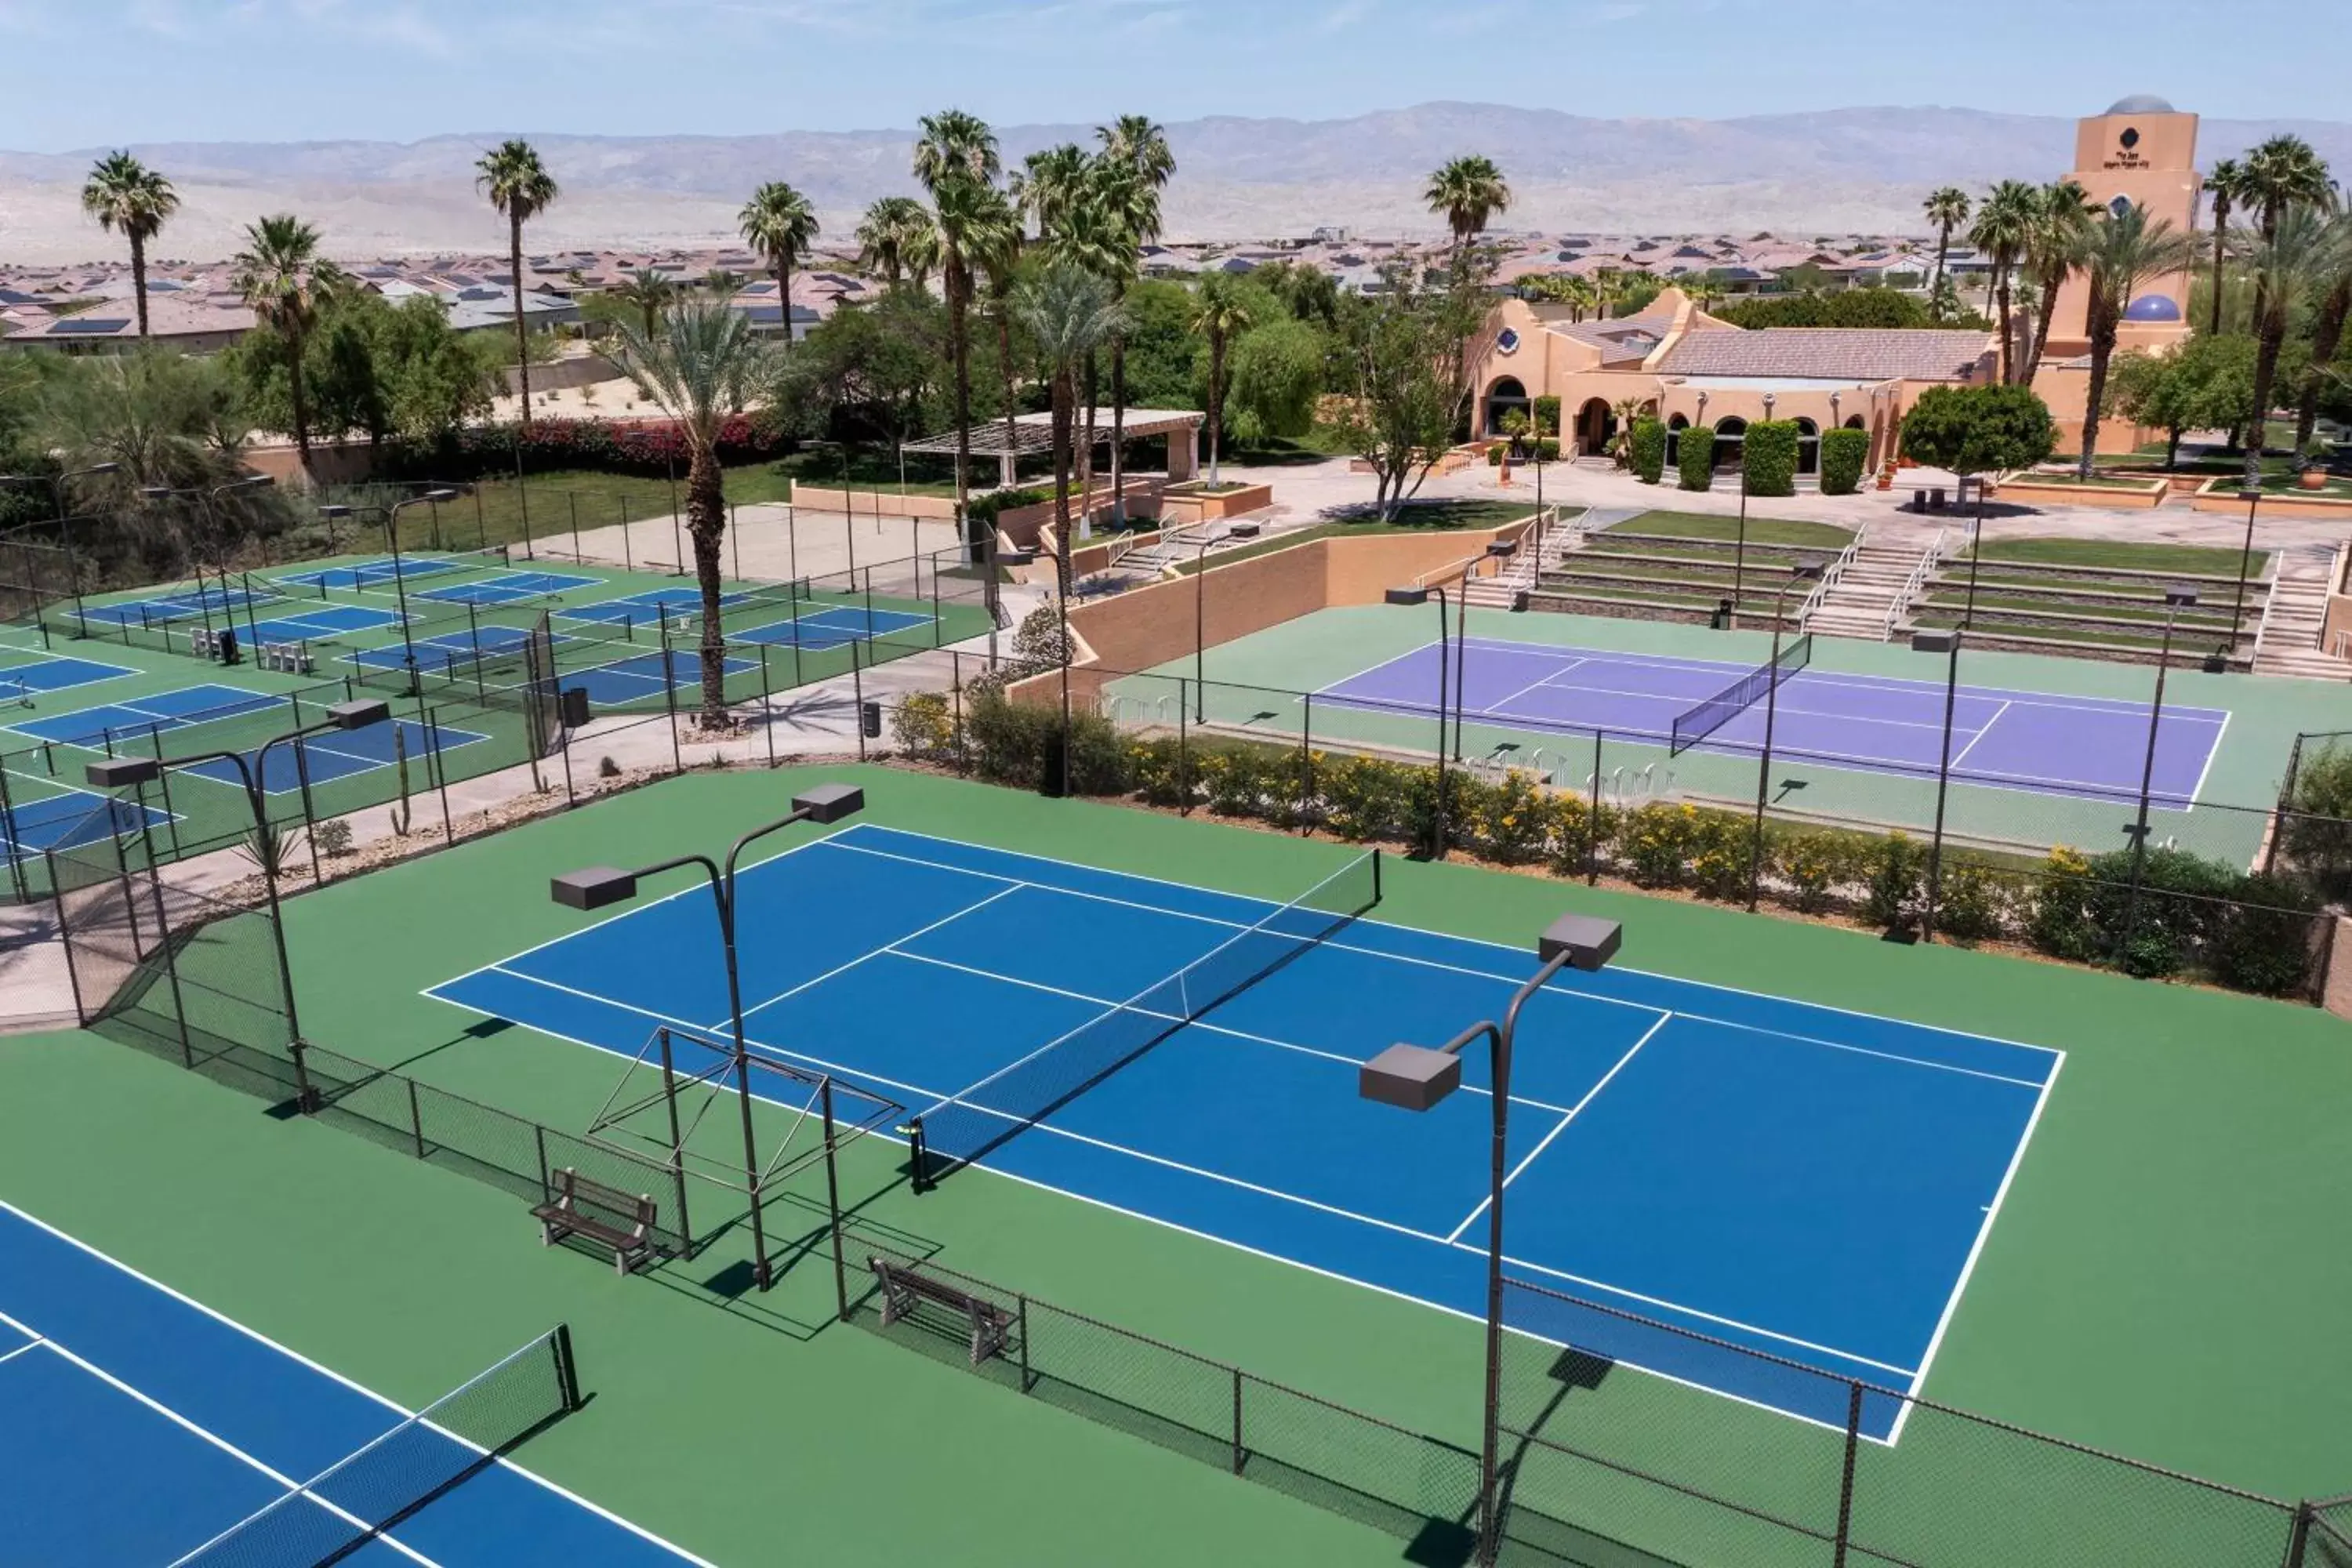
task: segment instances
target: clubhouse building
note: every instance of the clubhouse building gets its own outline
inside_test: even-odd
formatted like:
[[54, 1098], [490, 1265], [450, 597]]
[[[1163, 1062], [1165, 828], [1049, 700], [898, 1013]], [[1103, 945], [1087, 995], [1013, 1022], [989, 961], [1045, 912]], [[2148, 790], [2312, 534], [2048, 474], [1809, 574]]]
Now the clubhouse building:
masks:
[[[1626, 416], [1661, 418], [1671, 439], [1693, 425], [1714, 428], [1719, 466], [1737, 465], [1747, 425], [1764, 418], [1793, 421], [1800, 431], [1800, 473], [1817, 473], [1821, 431], [1843, 426], [1868, 431], [1870, 473], [1895, 461], [1904, 416], [1931, 385], [1992, 383], [2000, 374], [2000, 334], [1993, 330], [1743, 329], [1708, 314], [1680, 289], [1669, 287], [1635, 317], [1575, 321], [1570, 307], [1507, 300], [1491, 315], [1471, 364], [1479, 434], [1496, 434], [1514, 408], [1525, 414], [1538, 396], [1559, 397], [1564, 454], [1604, 452]], [[2194, 163], [2197, 119], [2151, 97], [2130, 97], [2079, 124], [2074, 178], [2095, 202], [2117, 211], [2135, 202], [2183, 233], [2194, 229], [2201, 180]], [[2079, 448], [2089, 382], [2086, 288], [2078, 273], [2061, 290], [2048, 343], [2033, 383], [2059, 426], [2059, 449]], [[2186, 272], [2149, 282], [2127, 305], [2116, 348], [2162, 353], [2185, 340], [2189, 277]], [[2101, 430], [2101, 450], [2129, 450], [2146, 433], [2109, 420]], [[2012, 331], [2021, 343], [2032, 324], [2021, 310]]]

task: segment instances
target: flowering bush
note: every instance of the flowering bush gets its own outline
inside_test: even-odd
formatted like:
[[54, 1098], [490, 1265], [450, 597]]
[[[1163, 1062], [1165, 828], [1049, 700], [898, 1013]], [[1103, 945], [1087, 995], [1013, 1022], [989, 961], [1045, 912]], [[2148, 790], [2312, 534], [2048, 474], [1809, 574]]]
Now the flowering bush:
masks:
[[[625, 422], [537, 417], [526, 436], [515, 423], [458, 426], [442, 442], [427, 446], [400, 443], [388, 449], [388, 461], [394, 476], [465, 480], [486, 475], [512, 473], [519, 454], [524, 469], [587, 468], [653, 477], [684, 472], [690, 457], [683, 431], [672, 421]], [[791, 440], [768, 421], [739, 413], [721, 422], [716, 447], [721, 464], [732, 465], [776, 458], [791, 448]]]

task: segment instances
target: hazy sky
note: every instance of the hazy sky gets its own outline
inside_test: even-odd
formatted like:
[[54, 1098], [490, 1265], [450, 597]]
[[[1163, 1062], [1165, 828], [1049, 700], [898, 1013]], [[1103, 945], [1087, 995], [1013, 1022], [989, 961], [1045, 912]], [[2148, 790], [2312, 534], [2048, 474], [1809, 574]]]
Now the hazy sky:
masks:
[[1137, 110], [1168, 121], [1213, 114], [1330, 118], [1444, 99], [1498, 102], [1593, 115], [1709, 118], [1864, 105], [1927, 103], [2075, 116], [2130, 91], [2152, 91], [2213, 116], [2344, 118], [2340, 41], [2300, 25], [2242, 49], [2216, 47], [2216, 26], [2251, 26], [2278, 0], [2224, 6], [2172, 0], [1995, 0], [1878, 5], [1795, 0], [0, 0], [0, 148], [52, 152], [127, 142], [416, 139], [442, 132], [717, 133], [898, 126], [950, 103], [1004, 123], [1097, 120]]

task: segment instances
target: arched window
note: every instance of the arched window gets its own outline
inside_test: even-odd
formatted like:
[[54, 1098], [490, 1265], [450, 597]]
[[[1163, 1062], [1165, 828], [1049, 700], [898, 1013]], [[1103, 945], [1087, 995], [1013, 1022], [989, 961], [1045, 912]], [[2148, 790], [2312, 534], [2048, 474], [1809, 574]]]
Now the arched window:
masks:
[[1819, 469], [1820, 431], [1818, 424], [1809, 417], [1800, 416], [1793, 421], [1798, 430], [1799, 442], [1797, 472], [1801, 475], [1817, 473]]
[[1717, 469], [1737, 469], [1740, 467], [1744, 453], [1744, 437], [1748, 421], [1739, 416], [1731, 415], [1717, 422], [1715, 427], [1714, 467]]
[[1843, 423], [1843, 427], [1850, 429], [1866, 429], [1867, 427], [1864, 416], [1856, 415], [1847, 417]]
[[1526, 417], [1532, 417], [1531, 402], [1521, 382], [1514, 377], [1505, 376], [1497, 379], [1491, 384], [1486, 396], [1486, 415], [1484, 428], [1485, 435], [1498, 436], [1504, 434], [1502, 423], [1505, 415], [1515, 410]]
[[1668, 471], [1677, 468], [1679, 462], [1679, 440], [1681, 433], [1688, 427], [1690, 422], [1685, 416], [1676, 412], [1666, 423], [1666, 439], [1664, 463]]

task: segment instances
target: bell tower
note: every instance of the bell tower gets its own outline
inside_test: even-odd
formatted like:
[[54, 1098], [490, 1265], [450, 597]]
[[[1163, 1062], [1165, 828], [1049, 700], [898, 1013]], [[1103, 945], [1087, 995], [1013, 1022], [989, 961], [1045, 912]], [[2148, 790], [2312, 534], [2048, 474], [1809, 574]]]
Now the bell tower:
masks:
[[[2138, 204], [2153, 220], [2167, 220], [2177, 234], [2194, 231], [2203, 180], [2195, 166], [2198, 116], [2175, 110], [2167, 100], [2149, 94], [2124, 97], [2104, 113], [2079, 121], [2073, 180], [2083, 187], [2094, 204], [2119, 212], [2125, 204]], [[2187, 338], [2189, 273], [2146, 280], [2126, 309], [2117, 348], [2161, 351]], [[2061, 360], [2088, 352], [2086, 281], [2077, 271], [2063, 286], [2053, 323], [2048, 357]]]

